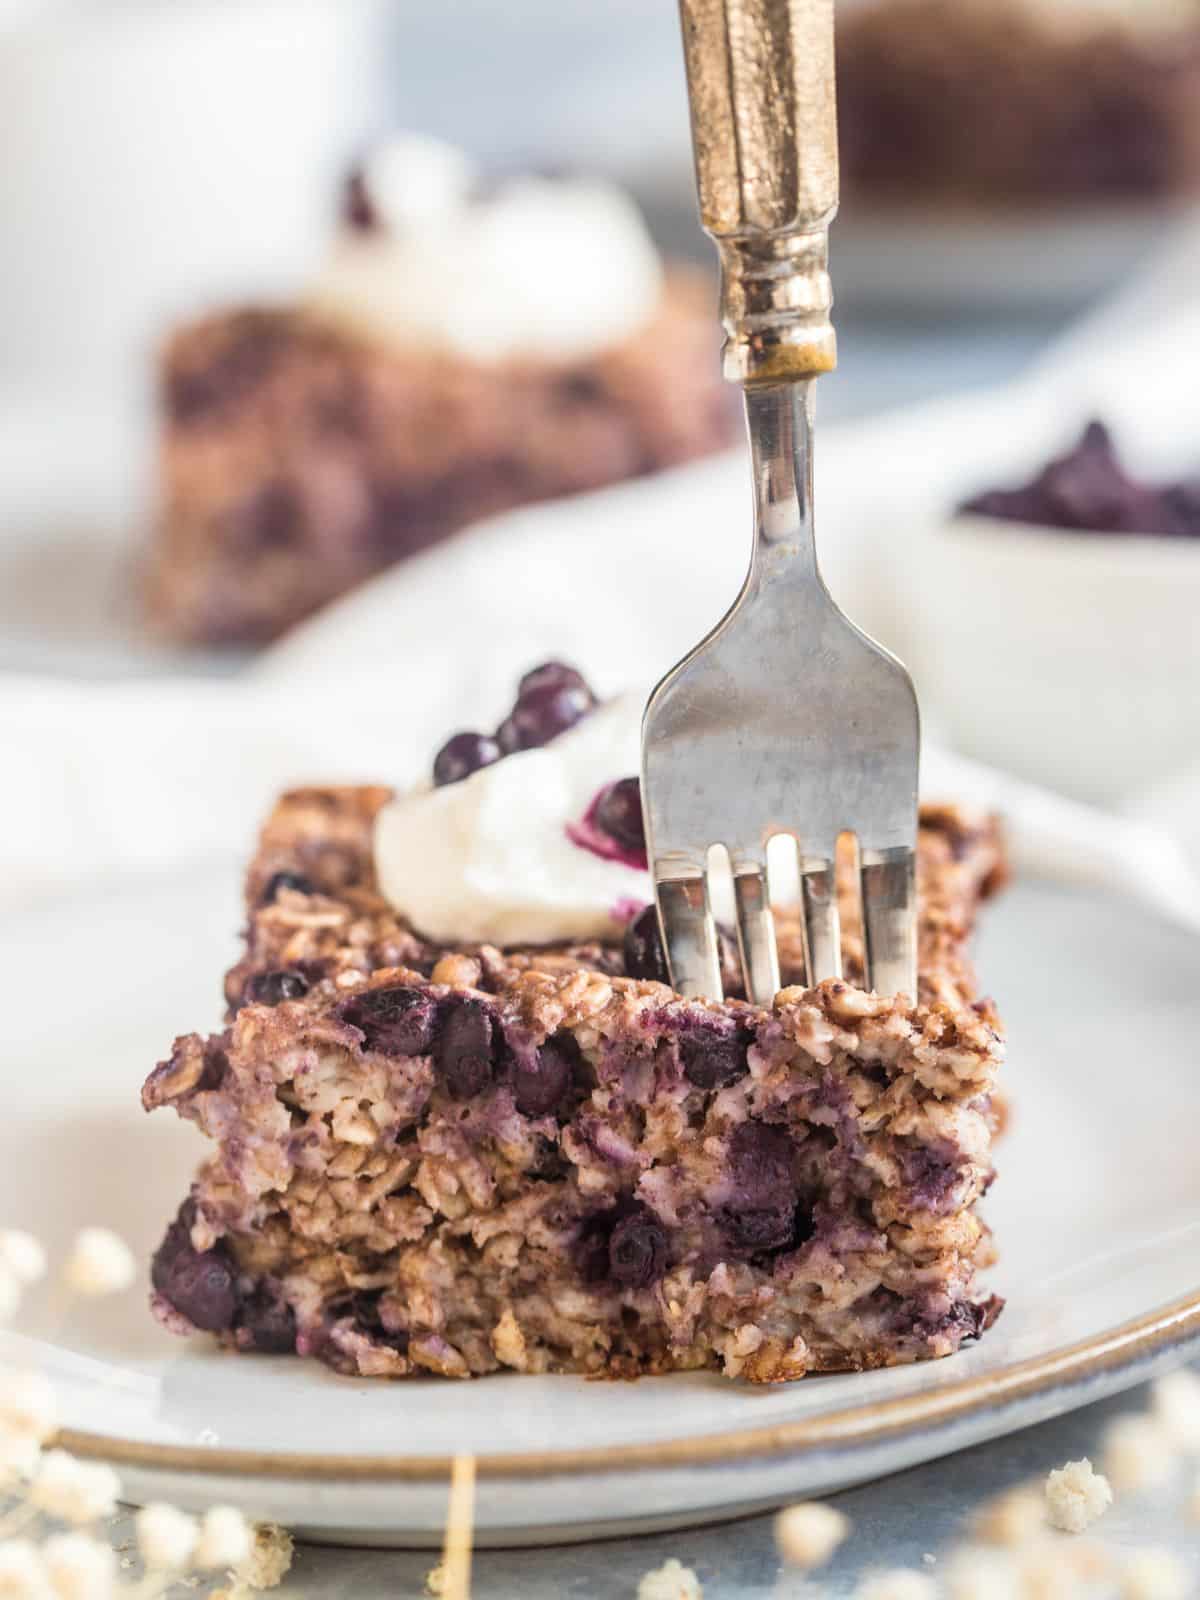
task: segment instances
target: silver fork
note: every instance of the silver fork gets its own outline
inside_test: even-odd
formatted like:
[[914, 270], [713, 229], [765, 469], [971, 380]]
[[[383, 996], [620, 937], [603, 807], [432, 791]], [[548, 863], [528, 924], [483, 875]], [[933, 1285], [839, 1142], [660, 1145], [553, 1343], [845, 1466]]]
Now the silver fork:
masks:
[[845, 617], [829, 594], [818, 571], [813, 530], [811, 469], [814, 379], [835, 366], [826, 233], [838, 200], [833, 88], [833, 0], [680, 0], [702, 221], [721, 251], [726, 376], [743, 385], [754, 479], [754, 542], [750, 570], [739, 597], [719, 625], [654, 689], [644, 717], [642, 790], [648, 848], [671, 983], [682, 994], [720, 999], [724, 990], [706, 866], [711, 846], [725, 845], [733, 874], [738, 943], [746, 992], [756, 1004], [770, 1005], [781, 983], [767, 866], [767, 841], [784, 833], [798, 844], [806, 981], [842, 976], [842, 957], [834, 867], [837, 840], [844, 831], [857, 836], [868, 985], [883, 994], [916, 994], [915, 864], [919, 723], [915, 694], [907, 670]]

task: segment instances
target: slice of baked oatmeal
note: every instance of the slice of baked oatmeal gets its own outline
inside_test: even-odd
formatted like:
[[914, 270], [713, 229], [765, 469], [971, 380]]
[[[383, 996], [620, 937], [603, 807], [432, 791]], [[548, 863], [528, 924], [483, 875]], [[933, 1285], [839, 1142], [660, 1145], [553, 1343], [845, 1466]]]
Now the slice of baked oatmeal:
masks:
[[520, 948], [422, 939], [380, 890], [372, 834], [387, 788], [295, 790], [274, 807], [248, 874], [245, 954], [227, 977], [228, 1026], [210, 1037], [182, 1036], [143, 1087], [146, 1108], [171, 1105], [214, 1143], [153, 1262], [154, 1312], [175, 1332], [207, 1331], [238, 1351], [300, 1352], [350, 1374], [469, 1376], [506, 1368], [621, 1376], [710, 1367], [760, 1383], [947, 1355], [988, 1327], [1000, 1308], [976, 1283], [992, 1249], [975, 1205], [992, 1180], [993, 1091], [1004, 1048], [991, 1002], [981, 999], [965, 950], [978, 906], [1005, 874], [993, 822], [948, 806], [923, 810], [919, 844], [920, 994], [914, 999], [863, 992], [851, 863], [841, 863], [848, 978], [802, 988], [798, 928], [780, 924], [785, 986], [771, 1009], [683, 1000], [655, 977], [663, 969], [652, 913], [635, 916], [621, 939]]
[[720, 375], [711, 286], [696, 270], [662, 261], [631, 201], [604, 184], [523, 177], [484, 187], [459, 169], [462, 153], [409, 137], [380, 147], [350, 186], [351, 201], [322, 268], [290, 304], [225, 308], [176, 329], [162, 352], [158, 505], [147, 561], [146, 598], [155, 626], [188, 643], [252, 643], [272, 638], [363, 581], [492, 515], [541, 501], [612, 485], [708, 455], [732, 443], [738, 419]]

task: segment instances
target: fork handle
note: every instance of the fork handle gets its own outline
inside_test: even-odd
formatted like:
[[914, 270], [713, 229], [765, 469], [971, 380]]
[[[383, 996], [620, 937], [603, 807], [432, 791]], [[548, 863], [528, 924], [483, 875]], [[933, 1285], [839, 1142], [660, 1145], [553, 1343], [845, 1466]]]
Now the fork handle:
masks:
[[722, 271], [721, 312], [725, 333], [725, 377], [744, 385], [796, 381], [834, 370], [837, 343], [831, 320], [832, 295], [827, 267], [828, 229], [839, 203], [834, 58], [834, 0], [679, 0], [684, 43], [701, 222], [718, 247]]

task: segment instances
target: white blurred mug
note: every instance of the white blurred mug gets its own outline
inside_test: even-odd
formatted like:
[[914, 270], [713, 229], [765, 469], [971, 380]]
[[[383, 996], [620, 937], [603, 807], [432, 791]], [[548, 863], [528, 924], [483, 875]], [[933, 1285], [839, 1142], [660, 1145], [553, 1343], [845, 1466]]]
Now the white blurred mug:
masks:
[[138, 385], [153, 343], [171, 320], [229, 296], [285, 294], [310, 269], [329, 230], [333, 183], [349, 152], [379, 115], [383, 87], [377, 75], [378, 5], [372, 0], [23, 0], [0, 0], [0, 379], [45, 389], [81, 386], [99, 396]]

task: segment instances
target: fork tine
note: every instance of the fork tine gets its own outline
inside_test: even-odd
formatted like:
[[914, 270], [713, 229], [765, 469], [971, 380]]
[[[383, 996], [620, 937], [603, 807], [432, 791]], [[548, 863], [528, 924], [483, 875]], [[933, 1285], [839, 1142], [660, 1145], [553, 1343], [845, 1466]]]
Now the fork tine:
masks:
[[716, 929], [710, 906], [706, 876], [702, 872], [693, 875], [657, 881], [656, 888], [659, 921], [673, 989], [688, 998], [724, 999]]
[[801, 871], [801, 882], [807, 983], [812, 986], [826, 978], [840, 978], [842, 974], [840, 923], [835, 887], [833, 860], [806, 861]]
[[780, 987], [780, 978], [775, 926], [770, 904], [765, 863], [745, 856], [734, 859], [734, 886], [738, 943], [747, 995], [754, 1004], [769, 1008]]
[[862, 851], [860, 873], [863, 913], [867, 986], [882, 995], [905, 994], [915, 999], [916, 992], [915, 852], [910, 848], [902, 847], [881, 851]]

